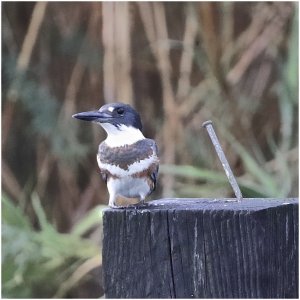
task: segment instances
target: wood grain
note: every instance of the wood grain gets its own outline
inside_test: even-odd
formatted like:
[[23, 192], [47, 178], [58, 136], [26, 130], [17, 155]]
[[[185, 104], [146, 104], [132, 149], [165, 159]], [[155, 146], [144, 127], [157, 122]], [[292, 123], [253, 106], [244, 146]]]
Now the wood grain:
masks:
[[104, 215], [103, 266], [106, 298], [298, 298], [298, 199], [245, 199], [240, 203], [214, 199], [164, 199], [149, 202], [147, 206], [139, 208], [107, 209]]

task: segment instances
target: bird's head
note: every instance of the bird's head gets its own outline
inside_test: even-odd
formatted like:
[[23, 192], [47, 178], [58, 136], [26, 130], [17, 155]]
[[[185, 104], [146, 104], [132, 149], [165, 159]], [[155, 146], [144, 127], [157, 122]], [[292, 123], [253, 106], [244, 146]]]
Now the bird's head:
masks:
[[129, 127], [132, 127], [137, 129], [142, 130], [142, 125], [140, 117], [138, 113], [129, 105], [121, 103], [109, 103], [111, 104], [106, 104], [101, 107], [98, 111], [91, 111], [78, 113], [73, 115], [72, 117], [82, 120], [95, 122], [101, 125], [106, 124], [112, 124], [115, 128], [120, 129], [122, 125]]
[[98, 111], [92, 111], [77, 113], [71, 117], [86, 121], [91, 121], [98, 124], [102, 126], [107, 133], [109, 137], [114, 138], [122, 136], [125, 143], [125, 138], [126, 134], [130, 140], [128, 141], [142, 138], [142, 125], [140, 117], [138, 113], [129, 105], [121, 103], [111, 103], [103, 105]]

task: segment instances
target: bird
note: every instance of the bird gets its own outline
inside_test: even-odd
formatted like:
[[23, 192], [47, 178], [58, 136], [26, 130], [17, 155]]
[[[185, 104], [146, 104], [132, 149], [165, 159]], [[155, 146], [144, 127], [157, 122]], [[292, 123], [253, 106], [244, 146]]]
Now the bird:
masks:
[[97, 160], [101, 175], [107, 186], [109, 194], [109, 206], [113, 208], [118, 208], [116, 201], [118, 197], [139, 199], [139, 205], [145, 205], [145, 199], [156, 189], [159, 167], [159, 163], [158, 148], [156, 142], [152, 139], [146, 138], [142, 132], [142, 123], [139, 113], [129, 105], [123, 103], [117, 102], [103, 105], [99, 110], [93, 111], [81, 112], [73, 115], [72, 117], [81, 120], [90, 121], [99, 125], [106, 131], [107, 137], [98, 147]]

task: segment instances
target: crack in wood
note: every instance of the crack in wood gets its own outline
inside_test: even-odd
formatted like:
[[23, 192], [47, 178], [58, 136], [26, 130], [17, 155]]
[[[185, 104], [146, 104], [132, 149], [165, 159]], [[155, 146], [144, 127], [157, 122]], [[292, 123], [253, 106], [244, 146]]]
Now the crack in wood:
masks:
[[221, 201], [213, 202], [209, 199], [152, 200], [146, 208], [109, 209], [104, 212], [103, 271], [106, 298], [274, 298], [298, 298], [298, 199], [245, 199], [240, 203], [233, 202], [229, 204]]

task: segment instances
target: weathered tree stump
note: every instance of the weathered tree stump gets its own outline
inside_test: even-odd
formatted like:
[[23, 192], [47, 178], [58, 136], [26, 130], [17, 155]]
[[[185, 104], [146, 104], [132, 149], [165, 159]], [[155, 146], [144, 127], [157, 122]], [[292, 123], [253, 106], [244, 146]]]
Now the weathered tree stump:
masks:
[[104, 214], [103, 266], [105, 293], [107, 298], [298, 298], [298, 199], [243, 199], [241, 203], [209, 199], [164, 199], [149, 202], [148, 206], [143, 208], [107, 209]]

